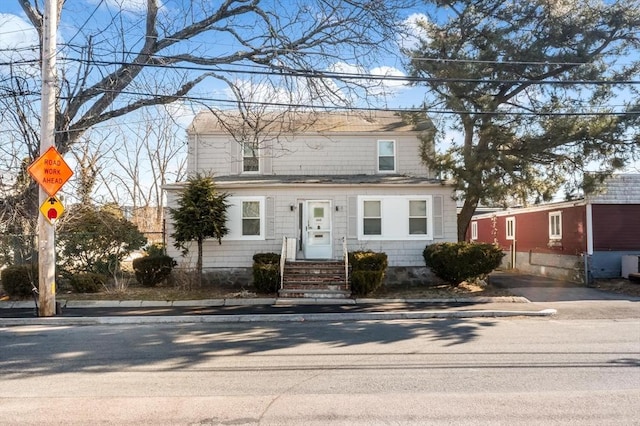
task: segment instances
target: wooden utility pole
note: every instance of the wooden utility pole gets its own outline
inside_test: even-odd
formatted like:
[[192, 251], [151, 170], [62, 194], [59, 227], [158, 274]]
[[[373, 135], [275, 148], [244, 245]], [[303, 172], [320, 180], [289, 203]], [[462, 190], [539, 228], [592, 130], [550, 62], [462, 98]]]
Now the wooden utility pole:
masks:
[[[41, 72], [42, 76], [40, 153], [42, 156], [51, 146], [55, 146], [55, 110], [56, 88], [57, 83], [56, 70], [57, 9], [57, 0], [45, 0], [42, 40]], [[55, 232], [54, 225], [47, 220], [44, 215], [38, 214], [39, 281], [39, 316], [52, 316], [56, 315], [55, 290]], [[39, 202], [41, 206], [50, 197], [40, 185], [39, 190]]]

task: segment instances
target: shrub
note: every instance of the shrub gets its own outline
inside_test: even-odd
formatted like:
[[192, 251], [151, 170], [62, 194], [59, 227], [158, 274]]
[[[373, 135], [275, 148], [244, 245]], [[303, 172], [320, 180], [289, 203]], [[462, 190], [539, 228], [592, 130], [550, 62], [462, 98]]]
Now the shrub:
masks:
[[176, 264], [172, 257], [165, 255], [156, 255], [152, 256], [147, 256], [139, 258], [133, 260], [132, 264], [136, 279], [140, 284], [146, 287], [153, 287], [170, 276], [173, 268]]
[[0, 277], [3, 287], [7, 294], [12, 297], [26, 297], [31, 295], [33, 287], [38, 287], [38, 265], [22, 264], [24, 265], [19, 265], [9, 266], [2, 270]]
[[504, 255], [501, 249], [496, 245], [485, 243], [478, 243], [459, 242], [455, 243], [437, 243], [427, 246], [423, 252], [426, 265], [439, 277], [454, 284], [458, 284], [463, 281], [475, 279], [483, 276], [491, 272], [499, 266]]
[[254, 261], [252, 269], [253, 277], [253, 285], [258, 293], [272, 293], [276, 292], [279, 284], [280, 266], [280, 255], [276, 253], [258, 253], [253, 256], [253, 261]]
[[104, 287], [106, 283], [106, 276], [101, 274], [88, 272], [86, 273], [80, 273], [72, 275], [69, 282], [74, 291], [78, 293], [95, 293], [99, 291]]
[[350, 280], [352, 293], [359, 296], [367, 295], [378, 289], [382, 285], [388, 264], [388, 259], [386, 253], [376, 253], [369, 251], [357, 251], [349, 253], [349, 263], [351, 266], [351, 275]]

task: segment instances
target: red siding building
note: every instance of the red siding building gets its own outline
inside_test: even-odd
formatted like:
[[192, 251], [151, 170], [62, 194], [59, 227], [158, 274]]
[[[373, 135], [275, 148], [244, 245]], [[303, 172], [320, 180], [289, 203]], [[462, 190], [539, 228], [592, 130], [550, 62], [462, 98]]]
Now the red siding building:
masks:
[[467, 240], [472, 241], [496, 243], [505, 251], [504, 266], [529, 273], [581, 282], [593, 278], [612, 278], [621, 276], [621, 260], [623, 256], [640, 255], [640, 175], [617, 175], [608, 181], [602, 193], [576, 201], [548, 204], [525, 208], [517, 208], [474, 216], [467, 235]]

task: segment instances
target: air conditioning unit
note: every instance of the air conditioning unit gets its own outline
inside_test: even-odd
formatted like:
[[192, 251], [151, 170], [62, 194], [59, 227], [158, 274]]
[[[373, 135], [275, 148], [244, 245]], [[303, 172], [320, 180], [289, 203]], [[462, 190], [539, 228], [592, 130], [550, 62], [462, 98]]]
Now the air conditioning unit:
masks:
[[621, 272], [622, 277], [628, 279], [630, 274], [638, 274], [640, 269], [640, 255], [623, 255], [621, 259]]

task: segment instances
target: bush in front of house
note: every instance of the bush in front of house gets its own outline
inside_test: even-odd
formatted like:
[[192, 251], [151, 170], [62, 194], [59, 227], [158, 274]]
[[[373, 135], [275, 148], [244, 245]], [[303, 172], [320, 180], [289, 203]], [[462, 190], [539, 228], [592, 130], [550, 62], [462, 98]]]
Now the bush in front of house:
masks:
[[280, 266], [280, 254], [274, 253], [256, 253], [253, 257], [254, 262], [252, 267], [253, 281], [253, 285], [258, 293], [268, 294], [276, 292], [279, 284]]
[[69, 283], [73, 289], [77, 293], [94, 293], [98, 292], [103, 289], [106, 283], [106, 276], [102, 274], [90, 272], [83, 273], [72, 274], [69, 278]]
[[488, 274], [497, 268], [500, 264], [504, 254], [500, 247], [493, 244], [483, 243], [455, 242], [457, 243], [436, 243], [426, 246], [423, 252], [423, 256], [426, 264], [437, 276], [453, 284], [458, 284], [464, 281], [478, 278]]
[[11, 297], [16, 297], [20, 298], [32, 295], [32, 289], [34, 286], [38, 289], [38, 265], [32, 264], [10, 265], [3, 270], [2, 269], [0, 277], [4, 291]]
[[143, 287], [153, 287], [165, 280], [170, 276], [176, 263], [172, 257], [165, 255], [153, 254], [155, 255], [146, 256], [134, 259], [132, 263], [136, 279]]
[[357, 251], [348, 253], [351, 268], [350, 281], [352, 294], [359, 296], [364, 296], [369, 294], [381, 287], [383, 282], [388, 264], [388, 259], [386, 253], [378, 253], [370, 251]]

